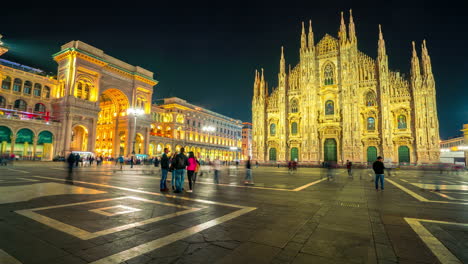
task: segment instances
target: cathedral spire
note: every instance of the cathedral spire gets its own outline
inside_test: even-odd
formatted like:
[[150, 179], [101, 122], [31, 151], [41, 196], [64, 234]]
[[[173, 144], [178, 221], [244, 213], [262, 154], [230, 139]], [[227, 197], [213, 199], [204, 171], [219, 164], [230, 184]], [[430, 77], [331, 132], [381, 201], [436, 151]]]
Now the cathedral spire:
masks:
[[280, 66], [280, 74], [285, 74], [285, 63], [284, 52], [284, 48], [282, 45], [281, 49], [281, 53]]
[[378, 57], [381, 58], [385, 56], [386, 56], [386, 52], [385, 43], [383, 36], [382, 29], [381, 30], [381, 26], [379, 23], [379, 32], [378, 49]]
[[426, 44], [426, 40], [424, 38], [422, 45], [422, 53], [421, 58], [422, 64], [422, 68], [424, 76], [432, 75], [432, 69], [430, 56], [429, 56]]
[[259, 92], [259, 87], [258, 83], [259, 85], [258, 73], [257, 69], [255, 69], [255, 73], [254, 88], [254, 98], [258, 96]]
[[415, 42], [413, 40], [412, 43], [412, 50], [411, 69], [411, 79], [413, 82], [420, 78], [421, 72], [420, 66], [419, 64], [419, 60], [415, 46]]
[[302, 26], [301, 39], [301, 51], [307, 50], [306, 49], [307, 45], [306, 41], [306, 37], [305, 30], [304, 22], [302, 22]]
[[356, 34], [355, 29], [355, 27], [352, 14], [352, 10], [350, 8], [350, 14], [349, 31], [349, 41], [354, 44], [357, 42]]
[[311, 20], [309, 20], [309, 24], [308, 41], [308, 46], [309, 50], [313, 50], [315, 46], [314, 41], [314, 37], [313, 33]]
[[342, 11], [341, 13], [341, 20], [340, 29], [338, 34], [340, 43], [340, 45], [345, 45], [347, 41], [346, 26], [344, 20], [344, 16]]

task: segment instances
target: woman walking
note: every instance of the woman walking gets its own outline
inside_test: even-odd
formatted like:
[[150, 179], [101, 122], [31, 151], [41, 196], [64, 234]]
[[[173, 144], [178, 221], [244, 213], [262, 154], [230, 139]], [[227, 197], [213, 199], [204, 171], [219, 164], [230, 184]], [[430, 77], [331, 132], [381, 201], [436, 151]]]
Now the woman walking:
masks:
[[198, 168], [200, 164], [198, 160], [195, 157], [193, 152], [189, 152], [188, 161], [187, 172], [189, 184], [189, 188], [188, 192], [193, 192], [193, 188], [196, 180], [197, 168]]

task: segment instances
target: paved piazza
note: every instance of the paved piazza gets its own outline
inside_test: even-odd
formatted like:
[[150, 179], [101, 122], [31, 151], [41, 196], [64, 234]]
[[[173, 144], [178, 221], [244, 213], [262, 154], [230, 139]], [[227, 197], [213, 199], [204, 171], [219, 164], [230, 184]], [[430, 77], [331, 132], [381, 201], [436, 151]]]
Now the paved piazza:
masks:
[[[0, 263], [68, 263], [276, 263], [468, 263], [468, 175], [464, 173], [443, 173], [428, 171], [398, 170], [386, 178], [384, 191], [375, 191], [370, 170], [354, 170], [353, 177], [348, 177], [344, 170], [335, 170], [330, 182], [324, 169], [299, 168], [297, 174], [289, 175], [285, 168], [253, 168], [254, 186], [246, 186], [242, 183], [245, 172], [244, 168], [227, 167], [222, 170], [219, 184], [214, 184], [212, 174], [199, 177], [194, 192], [177, 195], [159, 193], [159, 172], [152, 166], [125, 167], [121, 172], [113, 164], [75, 169], [73, 177], [68, 177], [63, 163], [25, 163], [0, 168]], [[441, 192], [433, 192], [436, 185], [440, 186]]]

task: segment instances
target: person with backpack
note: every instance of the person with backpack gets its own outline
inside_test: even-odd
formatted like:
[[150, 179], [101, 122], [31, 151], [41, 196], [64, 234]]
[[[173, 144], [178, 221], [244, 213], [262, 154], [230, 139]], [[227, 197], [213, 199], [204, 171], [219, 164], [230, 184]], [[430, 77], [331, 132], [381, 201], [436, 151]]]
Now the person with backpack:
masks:
[[384, 173], [385, 167], [383, 162], [381, 161], [383, 160], [381, 156], [380, 156], [376, 158], [378, 159], [373, 163], [373, 168], [375, 175], [375, 183], [376, 191], [378, 191], [378, 183], [380, 180], [381, 189], [383, 192], [384, 188]]
[[181, 193], [183, 189], [185, 172], [186, 172], [186, 168], [188, 165], [188, 159], [186, 155], [184, 153], [185, 149], [183, 147], [181, 148], [180, 149], [180, 153], [175, 156], [172, 162], [175, 170], [175, 193]]
[[[167, 155], [168, 151], [168, 148], [164, 148], [164, 152], [161, 157], [161, 174], [160, 187], [160, 191], [168, 191], [167, 184], [167, 176], [169, 169], [169, 159]], [[156, 160], [158, 160], [156, 156], [155, 161], [155, 167], [156, 165]]]
[[119, 156], [119, 159], [118, 157], [117, 161], [120, 165], [120, 170], [122, 170], [124, 164], [124, 160], [123, 156]]
[[189, 188], [188, 192], [193, 192], [193, 188], [196, 180], [197, 169], [199, 168], [200, 164], [198, 160], [195, 157], [193, 152], [189, 152], [188, 163], [187, 169], [187, 173], [189, 184]]

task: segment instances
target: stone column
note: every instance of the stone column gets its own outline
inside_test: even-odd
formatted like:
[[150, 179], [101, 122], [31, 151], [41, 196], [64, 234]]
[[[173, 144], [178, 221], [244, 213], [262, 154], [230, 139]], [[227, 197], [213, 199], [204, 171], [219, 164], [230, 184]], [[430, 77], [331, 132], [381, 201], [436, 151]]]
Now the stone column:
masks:
[[70, 154], [70, 148], [72, 133], [72, 117], [70, 113], [66, 113], [64, 133], [63, 141], [64, 143], [63, 149], [64, 151], [63, 155], [65, 155], [66, 156], [69, 152]]
[[33, 149], [32, 154], [33, 160], [35, 160], [36, 154], [36, 150], [38, 138], [38, 136], [35, 136], [33, 139]]
[[14, 154], [14, 150], [16, 138], [16, 136], [11, 136], [11, 141], [10, 145], [11, 143], [10, 150], [10, 155]]
[[[127, 136], [126, 138], [127, 144], [126, 156], [131, 156], [134, 148], [134, 143], [136, 134], [135, 117], [133, 114], [129, 114], [131, 115], [128, 115], [127, 126], [128, 127], [127, 132]], [[136, 152], [136, 148], [135, 148], [135, 152]]]
[[149, 145], [150, 141], [149, 143], [150, 135], [150, 130], [149, 128], [145, 128], [145, 132], [144, 147], [144, 154], [149, 154]]
[[90, 128], [88, 134], [88, 151], [95, 153], [96, 138], [97, 126], [97, 121], [96, 119], [92, 119], [91, 127]]

